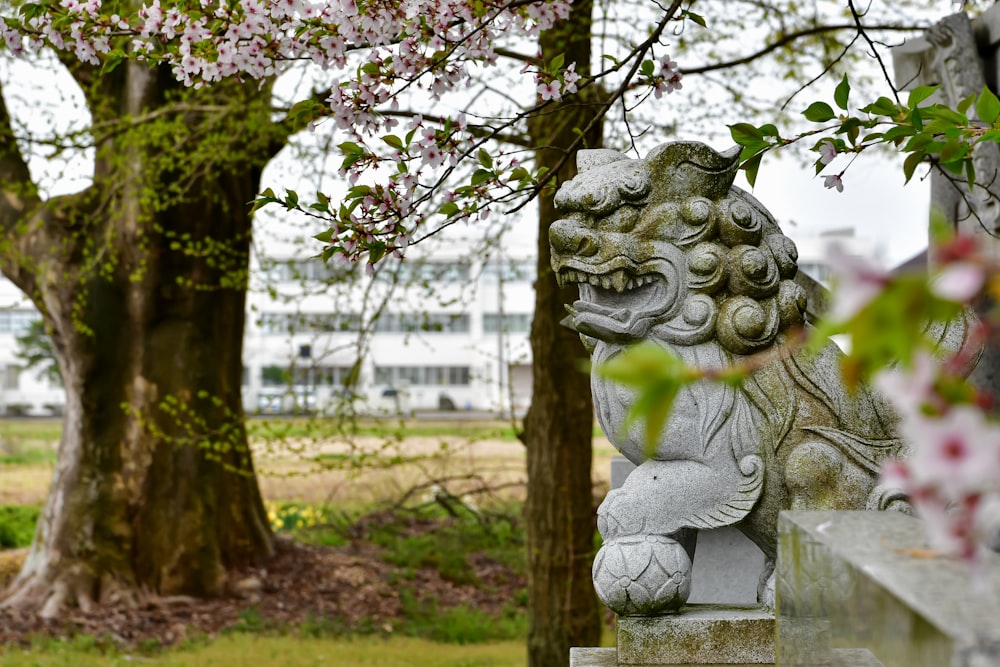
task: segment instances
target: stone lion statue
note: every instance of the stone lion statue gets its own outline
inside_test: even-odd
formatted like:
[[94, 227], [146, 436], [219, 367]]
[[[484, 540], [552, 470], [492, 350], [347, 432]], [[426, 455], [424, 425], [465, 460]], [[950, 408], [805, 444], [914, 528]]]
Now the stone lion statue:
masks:
[[595, 585], [605, 603], [621, 615], [654, 615], [679, 608], [687, 599], [697, 530], [735, 525], [760, 547], [771, 563], [760, 579], [759, 595], [765, 604], [773, 604], [773, 566], [778, 512], [784, 509], [907, 509], [903, 494], [877, 486], [879, 465], [887, 457], [906, 456], [907, 446], [895, 433], [896, 417], [882, 398], [863, 386], [853, 393], [846, 389], [839, 372], [840, 350], [831, 342], [815, 357], [781, 348], [789, 329], [805, 325], [806, 294], [795, 281], [797, 250], [764, 207], [751, 195], [733, 185], [740, 149], [719, 153], [699, 142], [662, 144], [643, 159], [631, 159], [611, 150], [583, 150], [578, 157], [579, 174], [560, 188], [554, 201], [566, 216], [551, 226], [552, 266], [561, 285], [579, 284], [579, 299], [570, 309], [570, 320], [599, 366], [638, 340], [653, 340], [674, 352], [692, 366], [725, 367], [749, 355], [773, 349], [775, 356], [737, 388], [719, 383], [697, 383], [682, 390], [650, 457], [644, 448], [643, 424], [622, 429], [634, 392], [594, 374], [591, 379], [598, 419], [614, 446], [637, 466], [621, 489], [610, 492], [598, 511], [598, 525], [605, 542], [594, 563]]

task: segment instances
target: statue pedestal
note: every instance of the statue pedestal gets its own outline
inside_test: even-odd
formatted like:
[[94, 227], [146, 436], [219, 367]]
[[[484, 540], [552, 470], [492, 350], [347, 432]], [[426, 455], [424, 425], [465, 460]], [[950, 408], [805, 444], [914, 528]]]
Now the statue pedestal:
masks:
[[695, 605], [687, 605], [677, 614], [654, 617], [617, 617], [617, 639], [618, 661], [620, 665], [737, 664], [773, 664], [775, 659], [774, 640], [774, 616], [756, 607], [735, 607], [723, 605]]
[[570, 667], [650, 667], [656, 665], [773, 665], [775, 660], [774, 639], [774, 616], [756, 607], [743, 607], [695, 604], [686, 606], [678, 613], [656, 617], [619, 616], [617, 620], [617, 649], [572, 649]]

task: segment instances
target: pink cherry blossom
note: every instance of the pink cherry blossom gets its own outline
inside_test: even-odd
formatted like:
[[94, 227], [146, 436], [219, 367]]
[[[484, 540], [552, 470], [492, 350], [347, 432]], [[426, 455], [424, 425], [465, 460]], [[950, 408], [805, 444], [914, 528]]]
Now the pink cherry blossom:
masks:
[[[834, 160], [838, 153], [835, 145], [830, 141], [823, 141], [819, 146], [818, 150], [820, 154], [820, 159], [821, 164], [826, 165]], [[837, 189], [842, 190], [842, 186]], [[828, 184], [827, 187], [831, 187]]]
[[546, 83], [542, 83], [537, 86], [537, 92], [541, 101], [551, 101], [560, 99], [560, 90], [558, 82], [553, 81]]
[[926, 351], [918, 351], [913, 357], [911, 367], [905, 369], [897, 366], [882, 370], [873, 379], [873, 383], [883, 396], [888, 397], [901, 415], [908, 416], [912, 413], [921, 412], [928, 405], [938, 408], [942, 403], [934, 388], [942, 363]]
[[835, 244], [829, 249], [828, 260], [833, 272], [834, 290], [829, 315], [834, 321], [843, 322], [849, 320], [877, 296], [888, 282], [889, 276], [886, 271], [868, 260], [846, 252], [840, 244]]
[[835, 189], [839, 192], [843, 192], [844, 188], [843, 182], [840, 174], [835, 175], [829, 175], [824, 178], [824, 187], [831, 189]]
[[948, 263], [930, 284], [931, 291], [940, 298], [963, 303], [967, 302], [977, 295], [982, 288], [986, 278], [984, 269], [981, 264], [969, 261]]
[[933, 486], [942, 490], [947, 497], [956, 498], [965, 493], [978, 491], [996, 482], [1000, 476], [1000, 459], [996, 456], [1000, 448], [1000, 428], [988, 422], [982, 412], [970, 406], [960, 405], [952, 408], [942, 416], [929, 417], [918, 411], [908, 414], [901, 423], [901, 433], [913, 447], [909, 463], [913, 483], [919, 486]]

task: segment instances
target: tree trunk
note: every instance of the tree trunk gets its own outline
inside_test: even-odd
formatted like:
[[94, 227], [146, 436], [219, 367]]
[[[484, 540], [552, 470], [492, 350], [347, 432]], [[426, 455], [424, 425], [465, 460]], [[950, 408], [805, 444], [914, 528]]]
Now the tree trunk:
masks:
[[[577, 299], [577, 288], [559, 289], [551, 269], [548, 229], [559, 216], [549, 192], [539, 199], [538, 273], [534, 316], [530, 337], [533, 359], [533, 398], [525, 420], [523, 437], [527, 447], [528, 484], [526, 510], [529, 616], [528, 654], [530, 667], [564, 667], [571, 646], [598, 646], [601, 630], [601, 612], [593, 587], [591, 571], [595, 525], [591, 477], [593, 422], [593, 408], [589, 380], [581, 368], [589, 358], [576, 333], [558, 324], [567, 315], [564, 307]], [[551, 113], [538, 114], [530, 128], [538, 165], [558, 170], [556, 184], [572, 178], [576, 171], [574, 156], [559, 165], [577, 136], [573, 129], [585, 129], [596, 113], [585, 101], [597, 98], [592, 89], [565, 100]], [[592, 2], [574, 2], [569, 19], [540, 36], [540, 52], [546, 61], [563, 52], [566, 63], [577, 62], [577, 72], [589, 76]], [[601, 145], [600, 123], [584, 137], [589, 148]]]
[[[270, 155], [266, 97], [253, 87], [224, 86], [195, 94], [179, 90], [167, 72], [151, 70], [143, 63], [126, 63], [104, 78], [75, 66], [96, 125], [117, 128], [99, 140], [93, 186], [78, 195], [43, 202], [32, 196], [0, 210], [9, 243], [1, 259], [5, 273], [35, 300], [52, 334], [66, 390], [64, 425], [54, 477], [29, 556], [5, 594], [3, 603], [55, 616], [67, 605], [130, 604], [142, 593], [212, 596], [225, 593], [229, 570], [262, 563], [272, 552], [272, 539], [247, 444], [241, 402], [242, 344], [251, 223], [247, 204], [257, 192], [261, 168]], [[6, 109], [2, 109], [0, 171], [4, 193], [33, 192], [12, 135]]]

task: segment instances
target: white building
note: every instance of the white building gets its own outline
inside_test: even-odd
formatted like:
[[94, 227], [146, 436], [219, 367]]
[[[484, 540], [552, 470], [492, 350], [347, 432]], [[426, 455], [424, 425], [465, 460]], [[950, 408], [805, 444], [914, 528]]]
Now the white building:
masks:
[[17, 337], [27, 333], [33, 322], [40, 320], [40, 315], [33, 305], [14, 284], [0, 276], [0, 415], [60, 415], [65, 403], [64, 393], [61, 386], [48, 380], [43, 369], [24, 369], [24, 360], [19, 357]]
[[[494, 255], [485, 259], [463, 256], [458, 247], [411, 253], [404, 262], [386, 260], [374, 277], [315, 259], [302, 259], [300, 247], [290, 246], [287, 255], [253, 259], [244, 348], [243, 400], [246, 413], [307, 411], [336, 412], [348, 401], [361, 412], [388, 413], [449, 409], [523, 413], [531, 398], [531, 362], [528, 338], [534, 302], [534, 259], [525, 252]], [[9, 281], [0, 280], [0, 414], [58, 414], [64, 402], [61, 388], [49, 384], [39, 372], [23, 371], [15, 340], [39, 314]], [[851, 228], [796, 239], [801, 269], [823, 283], [830, 276], [826, 259], [829, 244], [839, 243], [850, 253], [878, 259], [880, 254], [872, 240], [854, 236]]]
[[531, 281], [536, 271], [533, 258], [479, 260], [439, 253], [432, 258], [409, 257], [403, 262], [388, 261], [375, 276], [362, 275], [315, 259], [267, 258], [259, 261], [260, 270], [255, 273], [266, 288], [251, 290], [244, 348], [245, 371], [244, 404], [247, 411], [287, 411], [295, 407], [331, 411], [348, 396], [345, 386], [356, 372], [353, 392], [360, 397], [356, 407], [369, 412], [403, 412], [446, 408], [520, 412], [527, 408], [531, 387], [530, 360], [528, 340], [534, 297]]
[[827, 259], [833, 246], [839, 246], [846, 254], [873, 260], [878, 264], [885, 264], [884, 250], [873, 239], [856, 235], [853, 227], [842, 227], [824, 231], [813, 235], [793, 235], [798, 252], [798, 268], [824, 286], [829, 286], [831, 275], [831, 269]]

